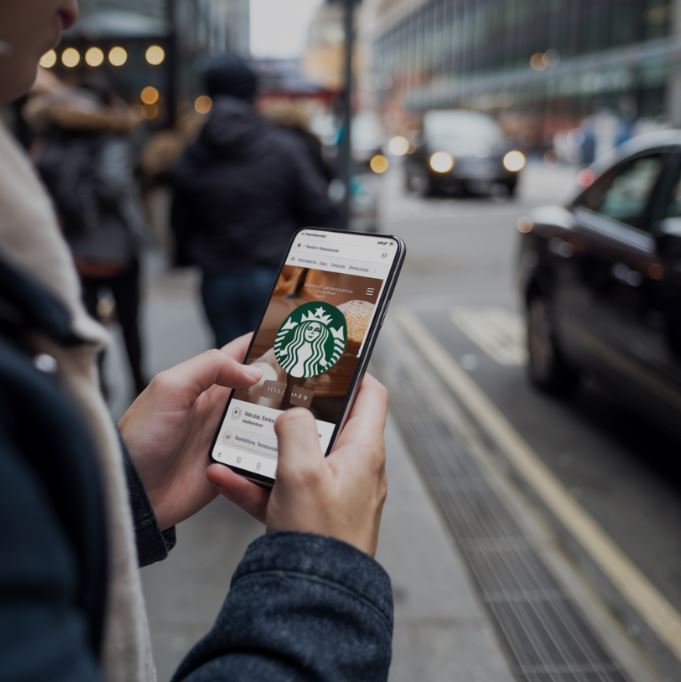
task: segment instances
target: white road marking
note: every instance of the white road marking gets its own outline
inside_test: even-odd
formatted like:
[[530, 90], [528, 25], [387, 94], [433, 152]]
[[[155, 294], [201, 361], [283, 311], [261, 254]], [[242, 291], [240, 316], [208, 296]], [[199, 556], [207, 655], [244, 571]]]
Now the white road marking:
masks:
[[668, 601], [578, 503], [474, 381], [465, 372], [433, 336], [414, 314], [402, 308], [396, 316], [401, 327], [442, 379], [491, 437], [532, 489], [579, 543], [604, 574], [681, 662], [681, 616]]
[[525, 333], [521, 319], [515, 312], [502, 308], [483, 308], [457, 307], [450, 312], [450, 317], [453, 323], [490, 357], [499, 364], [505, 366], [523, 366], [526, 360]]

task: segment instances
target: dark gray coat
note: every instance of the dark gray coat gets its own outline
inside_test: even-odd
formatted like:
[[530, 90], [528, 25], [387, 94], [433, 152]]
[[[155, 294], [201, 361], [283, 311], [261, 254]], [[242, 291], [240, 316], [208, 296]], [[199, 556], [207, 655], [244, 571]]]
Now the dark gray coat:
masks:
[[[68, 313], [46, 290], [0, 259], [0, 681], [94, 682], [101, 679], [100, 659], [107, 581], [107, 542], [101, 483], [92, 441], [78, 413], [54, 378], [36, 369], [23, 341], [30, 330], [40, 330], [62, 345], [83, 343], [71, 330]], [[173, 679], [192, 681], [285, 681], [366, 682], [386, 680], [391, 656], [392, 602], [389, 578], [376, 562], [353, 547], [332, 539], [308, 534], [276, 533], [263, 536], [251, 545], [231, 581], [231, 587], [212, 630], [189, 653]], [[174, 542], [174, 533], [160, 533], [145, 493], [130, 461], [126, 462], [141, 564], [164, 558]]]

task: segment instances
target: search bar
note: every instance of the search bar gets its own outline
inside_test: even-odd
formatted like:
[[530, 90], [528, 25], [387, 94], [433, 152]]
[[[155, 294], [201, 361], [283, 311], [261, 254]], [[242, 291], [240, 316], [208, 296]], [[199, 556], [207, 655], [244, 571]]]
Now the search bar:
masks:
[[368, 248], [360, 246], [353, 246], [346, 244], [333, 242], [321, 244], [311, 244], [307, 242], [293, 248], [290, 254], [297, 257], [305, 255], [311, 257], [328, 258], [335, 257], [347, 260], [355, 260], [369, 262], [380, 263], [383, 259], [387, 259], [389, 253], [388, 249], [376, 248]]

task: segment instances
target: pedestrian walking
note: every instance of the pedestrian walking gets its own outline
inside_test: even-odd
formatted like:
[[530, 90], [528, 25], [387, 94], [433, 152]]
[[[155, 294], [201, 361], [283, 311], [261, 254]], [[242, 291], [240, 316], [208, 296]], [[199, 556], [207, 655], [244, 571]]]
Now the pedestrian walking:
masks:
[[[140, 329], [140, 253], [146, 230], [142, 216], [134, 173], [134, 162], [131, 136], [137, 121], [128, 107], [118, 98], [105, 80], [91, 76], [75, 88], [65, 88], [39, 96], [27, 108], [27, 116], [40, 131], [34, 150], [34, 160], [54, 203], [63, 233], [70, 248], [80, 280], [86, 309], [96, 320], [105, 318], [101, 305], [103, 295], [109, 292], [115, 304], [116, 317], [121, 327], [135, 394], [139, 394], [147, 384], [143, 368], [143, 356]], [[100, 357], [100, 376], [104, 394], [108, 395], [103, 353]]]
[[201, 272], [201, 298], [217, 347], [255, 327], [267, 301], [282, 256], [294, 232], [305, 226], [335, 226], [337, 218], [335, 208], [328, 198], [325, 180], [312, 162], [305, 144], [293, 133], [260, 116], [254, 109], [258, 78], [246, 61], [236, 56], [226, 55], [212, 60], [205, 71], [205, 87], [214, 104], [197, 138], [182, 155], [174, 174], [174, 195], [171, 220], [177, 244], [180, 263], [197, 265]]
[[310, 161], [328, 186], [336, 177], [332, 163], [325, 158], [323, 145], [320, 139], [310, 128], [310, 117], [301, 105], [285, 102], [279, 103], [270, 103], [267, 107], [266, 111], [262, 112], [266, 117], [282, 127], [286, 131], [290, 132], [302, 142], [308, 153]]
[[[387, 408], [386, 390], [367, 376], [331, 459], [323, 457], [313, 415], [299, 408], [283, 414], [276, 424], [280, 454], [278, 480], [270, 493], [220, 465], [207, 466], [208, 448], [231, 388], [253, 386], [261, 373], [240, 364], [250, 338], [242, 337], [221, 350], [213, 349], [158, 375], [114, 427], [98, 387], [95, 358], [108, 342], [106, 330], [88, 315], [82, 302], [78, 277], [51, 204], [31, 164], [9, 132], [0, 124], [0, 571], [0, 679], [80, 682], [151, 682], [155, 676], [138, 566], [164, 558], [175, 542], [174, 527], [221, 493], [266, 524], [267, 532], [247, 549], [211, 631], [190, 651], [174, 677], [175, 681], [242, 680], [386, 681], [391, 651], [392, 603], [389, 578], [373, 559], [385, 489], [383, 431]], [[30, 89], [40, 57], [77, 18], [77, 0], [4, 0], [0, 5], [0, 102], [12, 102]]]

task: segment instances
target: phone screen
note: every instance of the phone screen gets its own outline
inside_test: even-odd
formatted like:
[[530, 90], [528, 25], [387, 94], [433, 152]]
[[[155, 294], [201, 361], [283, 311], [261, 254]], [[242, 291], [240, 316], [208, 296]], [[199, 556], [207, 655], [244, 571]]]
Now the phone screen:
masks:
[[396, 270], [402, 255], [399, 241], [393, 237], [306, 229], [295, 236], [283, 267], [280, 271], [261, 323], [244, 362], [262, 369], [263, 377], [253, 388], [234, 390], [211, 451], [214, 460], [266, 480], [276, 478], [277, 442], [273, 424], [281, 412], [298, 405], [310, 410], [316, 418], [322, 452], [327, 452], [345, 411], [373, 331], [382, 320], [376, 318], [385, 312], [386, 297], [396, 276]]

